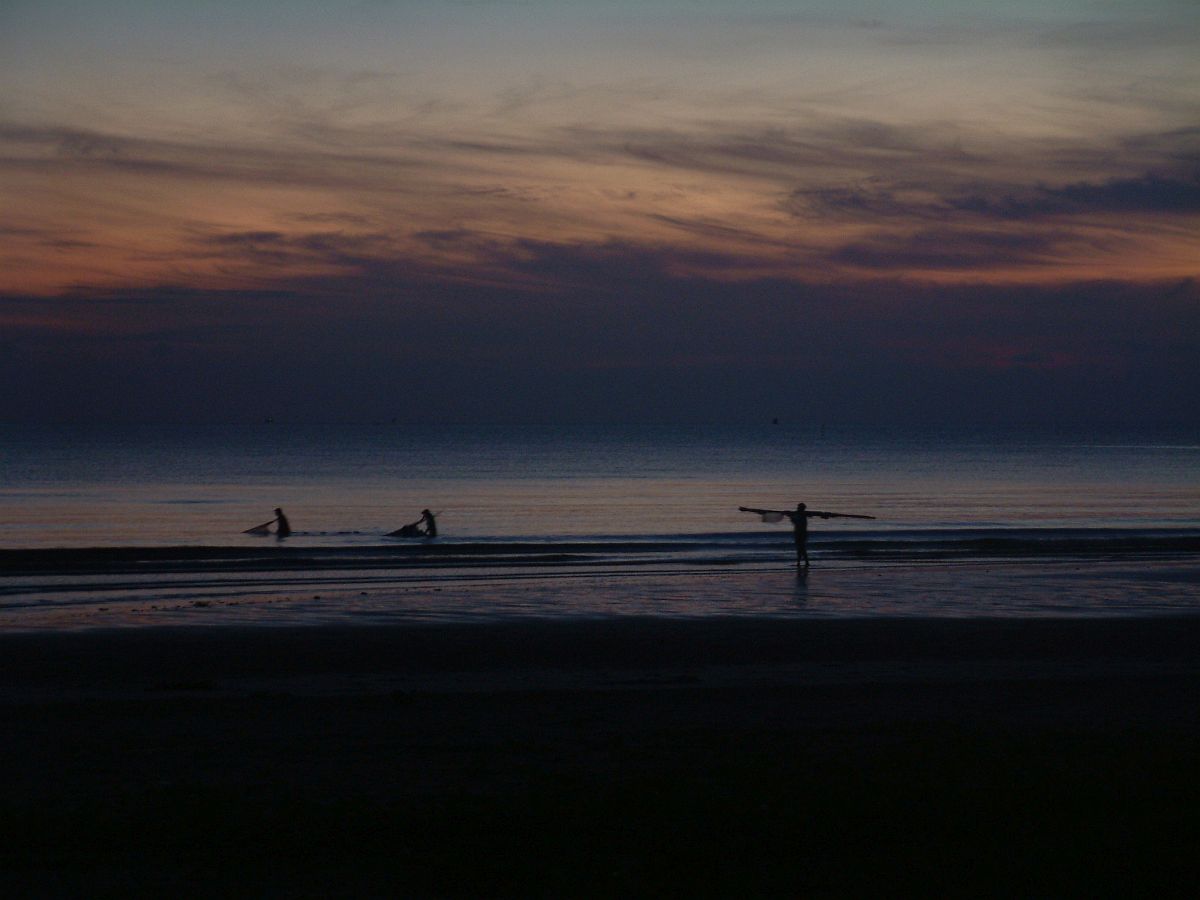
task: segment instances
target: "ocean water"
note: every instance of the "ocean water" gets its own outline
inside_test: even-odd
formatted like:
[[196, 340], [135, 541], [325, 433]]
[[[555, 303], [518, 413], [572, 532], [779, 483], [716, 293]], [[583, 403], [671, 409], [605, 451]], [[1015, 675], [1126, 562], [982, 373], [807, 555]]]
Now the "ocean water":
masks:
[[[809, 428], [413, 428], [396, 425], [303, 427], [265, 424], [238, 428], [138, 427], [95, 429], [0, 426], [0, 628], [75, 612], [74, 623], [128, 622], [132, 610], [214, 618], [213, 605], [237, 598], [225, 619], [264, 618], [292, 622], [402, 614], [419, 618], [545, 614], [764, 614], [1027, 614], [1050, 611], [1176, 611], [1200, 608], [1191, 562], [1200, 550], [1200, 435], [1183, 431], [1095, 433], [821, 431]], [[876, 519], [813, 519], [810, 543], [815, 571], [839, 574], [810, 581], [798, 606], [789, 525], [763, 523], [737, 506], [789, 508], [801, 499], [814, 509], [870, 515]], [[428, 507], [438, 513], [439, 539], [416, 542], [387, 536]], [[295, 533], [285, 539], [241, 533], [271, 517], [275, 506], [285, 509]], [[1031, 562], [1075, 573], [1071, 578], [1026, 578], [1022, 594], [1009, 577]], [[1164, 577], [1146, 580], [1149, 563]], [[1103, 584], [1080, 576], [1105, 572]]]
[[95, 429], [0, 427], [0, 548], [154, 546], [259, 546], [263, 539], [240, 534], [284, 507], [295, 532], [288, 545], [342, 546], [375, 543], [428, 507], [438, 512], [445, 539], [551, 539], [751, 532], [768, 528], [736, 510], [739, 505], [783, 508], [803, 499], [811, 508], [874, 515], [876, 521], [830, 520], [816, 522], [816, 530], [884, 532], [968, 528], [1200, 528], [1200, 435], [1168, 432], [1131, 434], [962, 432], [929, 433], [835, 432], [767, 426], [756, 429], [693, 429], [409, 428], [397, 425], [304, 427], [263, 425], [240, 428], [155, 427]]

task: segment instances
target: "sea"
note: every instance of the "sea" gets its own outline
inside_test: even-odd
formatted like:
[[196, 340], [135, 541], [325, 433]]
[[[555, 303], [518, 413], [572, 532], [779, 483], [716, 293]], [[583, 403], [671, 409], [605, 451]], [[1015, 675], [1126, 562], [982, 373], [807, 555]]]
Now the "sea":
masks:
[[[585, 427], [411, 426], [396, 423], [310, 426], [266, 423], [235, 427], [168, 426], [72, 427], [0, 425], [0, 628], [128, 626], [142, 624], [316, 624], [329, 621], [454, 621], [530, 616], [659, 615], [1033, 615], [1189, 613], [1200, 608], [1195, 562], [1200, 548], [1200, 430], [825, 429], [806, 425]], [[812, 510], [874, 517], [812, 519], [810, 570], [798, 576], [789, 523], [768, 523], [738, 508], [792, 509], [801, 500]], [[436, 513], [439, 535], [431, 540], [388, 536], [427, 509]], [[244, 533], [274, 517], [282, 507], [293, 529], [287, 537]]]

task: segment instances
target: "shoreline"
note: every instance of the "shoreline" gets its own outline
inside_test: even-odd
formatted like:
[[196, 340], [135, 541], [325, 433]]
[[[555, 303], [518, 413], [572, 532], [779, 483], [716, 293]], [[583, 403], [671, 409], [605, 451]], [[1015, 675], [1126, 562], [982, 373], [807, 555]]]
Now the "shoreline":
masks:
[[[207, 570], [221, 572], [314, 569], [469, 566], [474, 564], [554, 566], [559, 563], [669, 559], [684, 551], [718, 553], [718, 558], [747, 562], [776, 551], [783, 560], [793, 558], [791, 534], [777, 529], [663, 534], [637, 534], [480, 537], [447, 535], [432, 539], [403, 539], [381, 534], [310, 534], [298, 531], [285, 538], [254, 539], [237, 543], [158, 543], [154, 544], [0, 547], [0, 575], [165, 573]], [[1130, 559], [1191, 556], [1200, 551], [1200, 529], [1193, 525], [1099, 525], [1009, 526], [966, 524], [954, 527], [940, 526], [812, 531], [808, 545], [828, 560], [1000, 560], [1016, 558], [1106, 558], [1121, 554]]]
[[131, 571], [113, 575], [12, 576], [0, 579], [0, 632], [47, 632], [118, 628], [265, 628], [362, 626], [413, 627], [430, 624], [496, 625], [546, 620], [759, 618], [772, 621], [872, 618], [1086, 618], [1200, 615], [1200, 558], [1195, 555], [1116, 555], [1088, 558], [1061, 556], [993, 560], [822, 561], [799, 579], [793, 566], [766, 563], [720, 564], [695, 558], [658, 564], [562, 564], [500, 567], [323, 569], [319, 568], [240, 573]]

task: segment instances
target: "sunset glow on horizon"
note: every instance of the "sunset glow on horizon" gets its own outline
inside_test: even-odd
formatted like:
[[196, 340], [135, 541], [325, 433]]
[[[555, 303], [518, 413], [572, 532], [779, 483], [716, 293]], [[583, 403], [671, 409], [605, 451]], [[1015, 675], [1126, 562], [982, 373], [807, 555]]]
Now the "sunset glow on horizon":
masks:
[[[1074, 366], [1080, 383], [1170, 365], [1173, 372], [1138, 389], [1195, 384], [1200, 260], [1200, 7], [1185, 1], [960, 2], [576, 2], [96, 3], [8, 3], [0, 14], [0, 342], [5, 377], [28, 379], [48, 403], [7, 402], [0, 418], [72, 418], [84, 406], [52, 373], [85, 357], [113, 393], [144, 394], [139, 405], [116, 400], [106, 416], [213, 417], [198, 397], [160, 394], [121, 371], [147, 354], [182, 355], [199, 372], [248, 365], [260, 329], [304, 359], [322, 359], [329, 382], [311, 408], [288, 401], [283, 384], [263, 385], [263, 407], [319, 418], [359, 391], [363, 372], [345, 372], [342, 352], [363, 354], [384, 379], [402, 377], [413, 359], [532, 367], [514, 383], [618, 358], [653, 370], [663, 359], [624, 330], [681, 328], [667, 339], [680, 359], [734, 359], [787, 353], [773, 342], [790, 334], [801, 369], [836, 335], [846, 354], [908, 365], [894, 347], [920, 345], [944, 360], [963, 359], [965, 345], [987, 345], [978, 360], [1029, 359], [1034, 374]], [[464, 402], [458, 386], [393, 410], [354, 400], [359, 416], [478, 417], [489, 408], [483, 398]], [[760, 376], [731, 362], [697, 378], [749, 383]], [[565, 409], [529, 396], [511, 415], [533, 419]], [[1153, 415], [1177, 420], [1184, 405], [1171, 401]], [[253, 403], [230, 409], [232, 417], [259, 415]], [[617, 393], [594, 414], [618, 415]], [[507, 315], [499, 338], [490, 309]], [[872, 373], [854, 391], [895, 374]]]

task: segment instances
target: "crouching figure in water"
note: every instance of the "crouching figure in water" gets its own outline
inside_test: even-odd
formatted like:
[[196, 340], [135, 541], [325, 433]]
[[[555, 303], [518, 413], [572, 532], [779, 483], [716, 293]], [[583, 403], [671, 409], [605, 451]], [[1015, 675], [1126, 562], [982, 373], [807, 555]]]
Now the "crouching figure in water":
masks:
[[290, 523], [281, 508], [274, 508], [275, 518], [272, 519], [260, 525], [255, 526], [242, 532], [243, 534], [258, 535], [265, 535], [269, 533], [272, 526], [275, 526], [275, 533], [278, 538], [285, 538], [291, 534]]
[[437, 537], [437, 529], [435, 515], [428, 509], [423, 509], [419, 520], [405, 525], [399, 529], [389, 533], [389, 536], [414, 538], [419, 537], [432, 538]]

